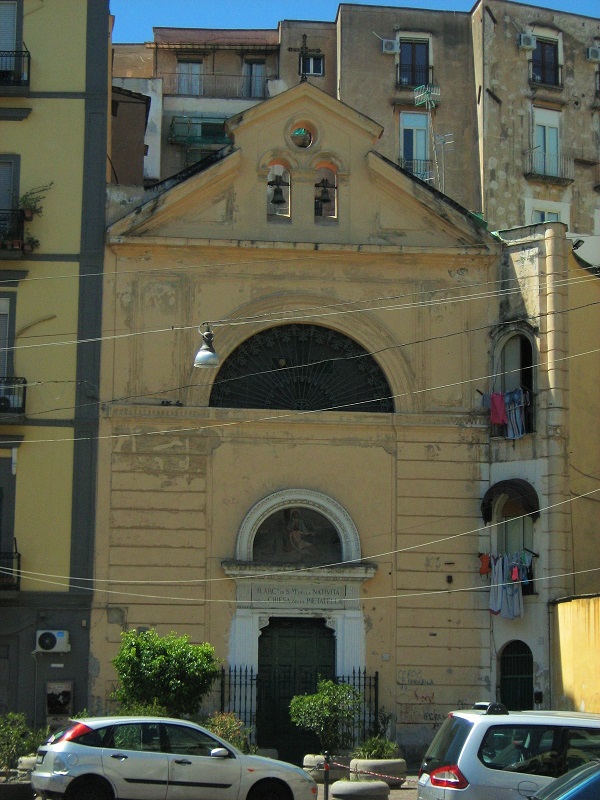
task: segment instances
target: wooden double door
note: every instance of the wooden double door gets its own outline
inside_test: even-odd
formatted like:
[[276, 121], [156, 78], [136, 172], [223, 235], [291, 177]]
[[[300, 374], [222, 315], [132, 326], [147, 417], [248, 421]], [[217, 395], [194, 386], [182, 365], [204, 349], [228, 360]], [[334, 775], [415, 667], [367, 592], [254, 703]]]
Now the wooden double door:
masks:
[[298, 729], [291, 721], [289, 714], [289, 705], [293, 696], [300, 694], [311, 694], [315, 692], [318, 678], [335, 678], [335, 638], [332, 630], [327, 628], [323, 619], [288, 618], [272, 618], [269, 625], [263, 629], [259, 639], [256, 724], [258, 746], [277, 749], [280, 759], [301, 764], [304, 753], [319, 752], [318, 739], [312, 734]]

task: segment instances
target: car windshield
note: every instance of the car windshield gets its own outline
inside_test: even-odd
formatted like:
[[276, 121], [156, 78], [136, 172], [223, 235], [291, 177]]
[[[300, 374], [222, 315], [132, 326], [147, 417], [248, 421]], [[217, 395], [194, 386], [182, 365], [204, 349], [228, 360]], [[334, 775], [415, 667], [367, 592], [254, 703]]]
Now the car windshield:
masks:
[[450, 715], [445, 720], [427, 751], [423, 760], [422, 769], [428, 772], [438, 767], [457, 763], [462, 748], [471, 730], [473, 723], [461, 717]]

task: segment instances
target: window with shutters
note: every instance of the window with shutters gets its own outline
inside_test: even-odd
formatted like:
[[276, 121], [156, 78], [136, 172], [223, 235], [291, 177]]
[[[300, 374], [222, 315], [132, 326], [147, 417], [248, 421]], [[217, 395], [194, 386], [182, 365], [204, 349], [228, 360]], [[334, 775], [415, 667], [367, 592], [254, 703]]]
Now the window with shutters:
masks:
[[22, 215], [18, 207], [19, 187], [19, 170], [20, 160], [18, 156], [0, 154], [0, 256], [10, 250], [13, 240], [22, 239], [23, 229]]

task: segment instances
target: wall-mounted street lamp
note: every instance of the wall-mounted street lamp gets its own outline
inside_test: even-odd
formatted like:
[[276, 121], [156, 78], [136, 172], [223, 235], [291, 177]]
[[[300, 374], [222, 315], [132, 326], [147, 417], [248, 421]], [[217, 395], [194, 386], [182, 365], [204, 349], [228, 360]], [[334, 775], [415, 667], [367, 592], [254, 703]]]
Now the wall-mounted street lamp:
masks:
[[214, 335], [210, 329], [209, 323], [202, 323], [207, 326], [204, 332], [199, 328], [202, 338], [202, 343], [194, 359], [193, 367], [197, 368], [213, 368], [219, 366], [219, 358], [215, 351], [213, 344]]

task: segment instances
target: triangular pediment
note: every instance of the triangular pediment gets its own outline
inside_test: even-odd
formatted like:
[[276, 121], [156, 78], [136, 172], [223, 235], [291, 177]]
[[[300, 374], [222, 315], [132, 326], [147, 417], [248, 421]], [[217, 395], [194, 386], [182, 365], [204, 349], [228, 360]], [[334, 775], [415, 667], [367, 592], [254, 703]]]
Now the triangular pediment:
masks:
[[[108, 228], [111, 241], [157, 238], [176, 244], [210, 240], [298, 243], [424, 248], [495, 247], [495, 242], [479, 219], [440, 193], [375, 152], [382, 129], [377, 123], [308, 83], [304, 82], [231, 118], [226, 124], [234, 143], [211, 163], [201, 163], [151, 190], [137, 208]], [[289, 175], [290, 208], [288, 217], [275, 217], [267, 211], [267, 186], [269, 171], [273, 165], [283, 165]], [[317, 169], [325, 166], [336, 174], [337, 216], [324, 221], [314, 216]], [[310, 131], [309, 146], [298, 146], [292, 136], [296, 130]]]

